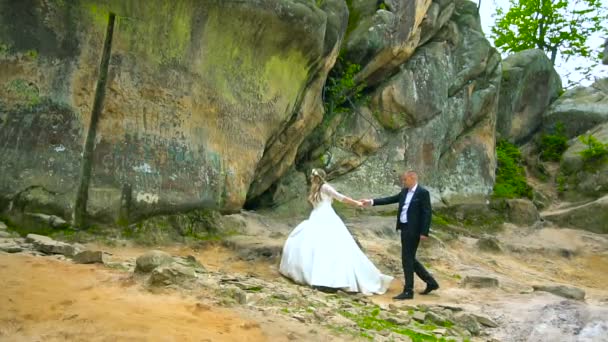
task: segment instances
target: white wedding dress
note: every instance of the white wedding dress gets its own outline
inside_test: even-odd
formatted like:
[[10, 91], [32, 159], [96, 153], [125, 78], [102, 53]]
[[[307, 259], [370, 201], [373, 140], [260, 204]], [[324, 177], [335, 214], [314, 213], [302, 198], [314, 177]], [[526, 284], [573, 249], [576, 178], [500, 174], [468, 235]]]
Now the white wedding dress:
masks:
[[337, 192], [328, 183], [321, 186], [321, 201], [314, 206], [309, 218], [301, 223], [291, 232], [284, 245], [280, 268], [282, 274], [301, 284], [341, 289], [350, 292], [360, 292], [368, 295], [385, 293], [394, 277], [382, 274], [361, 250], [343, 222], [333, 209], [331, 204], [333, 199], [341, 200], [345, 197]]

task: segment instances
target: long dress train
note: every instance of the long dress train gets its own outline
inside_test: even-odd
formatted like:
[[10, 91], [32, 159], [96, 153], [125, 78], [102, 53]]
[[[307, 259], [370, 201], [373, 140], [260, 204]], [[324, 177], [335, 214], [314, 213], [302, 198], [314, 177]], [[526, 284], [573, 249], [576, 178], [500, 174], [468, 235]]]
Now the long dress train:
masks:
[[349, 292], [360, 292], [364, 294], [382, 294], [386, 292], [391, 282], [393, 277], [382, 274], [361, 250], [343, 222], [333, 209], [331, 203], [334, 198], [340, 200], [345, 198], [328, 184], [324, 184], [321, 188], [321, 201], [315, 205], [308, 219], [302, 222], [291, 232], [284, 245], [280, 268], [281, 273], [299, 283], [308, 285], [342, 289]]

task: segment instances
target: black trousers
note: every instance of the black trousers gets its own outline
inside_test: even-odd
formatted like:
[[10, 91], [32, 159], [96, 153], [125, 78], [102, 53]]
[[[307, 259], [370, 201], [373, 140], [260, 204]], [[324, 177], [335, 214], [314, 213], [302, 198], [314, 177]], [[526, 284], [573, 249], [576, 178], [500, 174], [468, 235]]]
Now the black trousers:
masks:
[[405, 279], [405, 283], [404, 292], [413, 292], [414, 284], [414, 273], [428, 284], [432, 284], [436, 283], [435, 279], [432, 276], [416, 258], [416, 254], [420, 239], [420, 234], [413, 229], [408, 229], [407, 224], [400, 224], [399, 227], [401, 232], [402, 254], [402, 263]]

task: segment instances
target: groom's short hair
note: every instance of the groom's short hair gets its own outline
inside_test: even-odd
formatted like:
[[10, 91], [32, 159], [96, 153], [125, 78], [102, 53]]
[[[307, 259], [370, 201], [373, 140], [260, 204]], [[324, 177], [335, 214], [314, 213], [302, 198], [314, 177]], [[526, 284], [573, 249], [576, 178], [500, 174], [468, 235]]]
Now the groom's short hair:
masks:
[[416, 171], [413, 170], [409, 170], [405, 172], [404, 175], [409, 176], [413, 176], [416, 180], [418, 179], [418, 175]]

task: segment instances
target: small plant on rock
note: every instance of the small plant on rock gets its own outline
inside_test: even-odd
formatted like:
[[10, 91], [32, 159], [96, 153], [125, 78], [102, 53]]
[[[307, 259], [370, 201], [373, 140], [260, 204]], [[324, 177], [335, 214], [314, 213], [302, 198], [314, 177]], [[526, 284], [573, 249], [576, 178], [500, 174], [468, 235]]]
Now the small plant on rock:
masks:
[[588, 147], [579, 153], [581, 155], [586, 166], [591, 167], [596, 167], [602, 164], [608, 160], [608, 144], [602, 143], [596, 138], [592, 135], [583, 136], [579, 136], [579, 140]]
[[527, 184], [525, 171], [522, 164], [522, 157], [518, 148], [514, 145], [505, 140], [500, 140], [496, 146], [497, 160], [496, 181], [494, 187], [494, 196], [500, 198], [514, 198], [523, 197], [532, 198], [533, 194], [532, 188]]
[[557, 123], [554, 130], [551, 134], [543, 134], [541, 138], [540, 148], [541, 152], [540, 154], [540, 158], [545, 161], [559, 161], [562, 155], [568, 147], [568, 139], [564, 132], [564, 127], [562, 123]]

